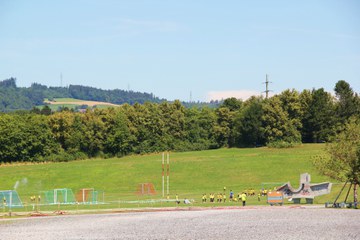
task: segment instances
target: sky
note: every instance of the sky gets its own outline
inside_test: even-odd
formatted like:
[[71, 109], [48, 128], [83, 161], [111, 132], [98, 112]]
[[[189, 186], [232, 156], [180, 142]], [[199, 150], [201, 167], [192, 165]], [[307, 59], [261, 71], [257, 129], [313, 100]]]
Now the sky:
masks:
[[14, 76], [18, 87], [29, 87], [33, 82], [49, 86], [81, 85], [104, 89], [120, 89], [151, 93], [158, 97], [170, 100], [195, 101], [207, 101], [232, 97], [245, 99], [252, 95], [261, 95], [265, 89], [265, 75], [269, 76], [269, 88], [274, 95], [288, 89], [302, 90], [323, 88], [332, 93], [337, 80], [346, 80], [356, 93], [360, 93], [360, 0], [304, 0], [300, 1], [278, 0], [255, 0], [251, 1], [233, 0], [218, 1], [214, 0], [72, 0], [0, 0], [0, 81]]

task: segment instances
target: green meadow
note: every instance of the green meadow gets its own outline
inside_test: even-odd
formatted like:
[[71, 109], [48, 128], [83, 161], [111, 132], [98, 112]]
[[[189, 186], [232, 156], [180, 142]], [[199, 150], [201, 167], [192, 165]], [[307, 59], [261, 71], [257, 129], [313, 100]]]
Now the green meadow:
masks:
[[[75, 109], [77, 107], [83, 105], [87, 105], [90, 107], [91, 107], [95, 104], [96, 104], [96, 108], [108, 108], [112, 106], [106, 103], [93, 101], [88, 101], [71, 98], [54, 98], [54, 99], [51, 104], [48, 104], [48, 105], [52, 111], [57, 111], [60, 107], [63, 108]], [[45, 102], [49, 102], [48, 98], [43, 101]], [[41, 108], [45, 105], [41, 105], [36, 107]]]
[[[263, 187], [270, 189], [289, 181], [293, 187], [298, 187], [300, 174], [307, 172], [311, 175], [311, 182], [315, 183], [330, 181], [334, 183], [331, 194], [315, 198], [315, 203], [323, 203], [334, 200], [342, 185], [324, 176], [320, 176], [312, 164], [313, 157], [323, 153], [325, 145], [321, 144], [304, 144], [297, 147], [288, 149], [256, 148], [239, 148], [211, 150], [194, 152], [170, 152], [170, 199], [174, 199], [177, 193], [180, 199], [187, 198], [196, 200], [195, 205], [201, 205], [201, 197], [203, 193], [215, 193], [222, 192], [225, 186], [227, 193], [232, 190], [236, 193], [252, 188], [257, 192]], [[0, 165], [0, 190], [6, 190], [13, 189], [17, 181], [19, 181], [16, 189], [23, 202], [29, 202], [30, 196], [37, 195], [42, 191], [60, 188], [71, 188], [75, 194], [81, 188], [92, 188], [104, 192], [104, 201], [109, 204], [104, 204], [101, 208], [130, 207], [149, 206], [145, 204], [125, 204], [121, 201], [132, 201], [162, 198], [162, 152], [148, 155], [134, 155], [121, 158], [99, 159], [91, 159], [71, 162], [32, 164], [23, 163], [8, 165]], [[153, 183], [158, 194], [147, 196], [140, 196], [136, 194], [138, 183]], [[267, 204], [264, 196], [259, 203], [256, 197], [248, 197], [248, 204]], [[164, 205], [156, 202], [155, 206]], [[166, 166], [165, 168], [165, 184], [166, 182]], [[174, 206], [172, 201], [168, 206]]]

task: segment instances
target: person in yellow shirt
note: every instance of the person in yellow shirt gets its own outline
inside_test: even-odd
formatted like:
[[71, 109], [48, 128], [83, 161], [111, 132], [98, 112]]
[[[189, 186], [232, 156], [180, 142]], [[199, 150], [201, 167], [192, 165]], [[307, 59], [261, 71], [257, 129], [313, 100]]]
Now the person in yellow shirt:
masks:
[[176, 196], [176, 203], [179, 204], [180, 203], [177, 193]]
[[241, 195], [242, 205], [245, 206], [246, 204], [246, 197], [247, 197], [246, 193], [243, 192]]
[[203, 193], [202, 199], [202, 203], [206, 203], [207, 199], [206, 192], [204, 195]]
[[222, 197], [223, 199], [224, 204], [226, 201], [226, 197], [227, 199], [225, 192]]

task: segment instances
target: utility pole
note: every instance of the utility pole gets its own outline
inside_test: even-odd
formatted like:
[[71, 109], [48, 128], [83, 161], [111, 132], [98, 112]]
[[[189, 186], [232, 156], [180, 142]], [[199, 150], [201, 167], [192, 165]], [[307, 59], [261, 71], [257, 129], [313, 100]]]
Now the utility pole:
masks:
[[268, 79], [268, 74], [266, 74], [266, 81], [264, 82], [266, 86], [266, 90], [264, 91], [266, 95], [265, 99], [266, 98], [267, 100], [268, 96], [268, 93], [273, 90], [269, 90], [268, 86], [270, 85], [268, 84], [273, 82], [269, 82]]
[[61, 72], [60, 74], [60, 87], [62, 87], [63, 81], [63, 76]]

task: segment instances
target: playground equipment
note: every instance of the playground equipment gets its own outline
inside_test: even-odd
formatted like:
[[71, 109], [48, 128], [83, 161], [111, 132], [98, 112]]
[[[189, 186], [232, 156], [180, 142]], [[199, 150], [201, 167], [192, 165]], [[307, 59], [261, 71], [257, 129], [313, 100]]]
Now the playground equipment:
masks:
[[153, 183], [142, 183], [138, 184], [136, 195], [137, 194], [138, 195], [156, 195], [156, 191], [154, 186]]
[[9, 209], [14, 208], [18, 208], [23, 207], [23, 205], [19, 197], [17, 192], [14, 190], [1, 190], [0, 193], [0, 201], [1, 199], [0, 206], [3, 208], [8, 207]]
[[[78, 191], [76, 195], [76, 202], [82, 204], [97, 204], [101, 202], [103, 202], [104, 194], [103, 192], [95, 191], [94, 188], [83, 188]], [[99, 201], [99, 199], [102, 195], [102, 201]]]
[[61, 188], [63, 189], [55, 189], [41, 192], [44, 196], [44, 198], [43, 198], [46, 204], [73, 204], [76, 202], [75, 199], [74, 195], [71, 189], [65, 188]]
[[298, 189], [294, 189], [291, 185], [290, 182], [286, 183], [278, 188], [277, 187], [277, 191], [282, 192], [284, 196], [284, 198], [287, 198], [297, 204], [299, 204], [302, 198], [306, 198], [306, 203], [310, 204], [314, 203], [313, 202], [314, 197], [330, 193], [332, 185], [332, 183], [327, 182], [314, 184], [310, 184], [310, 174], [306, 173], [304, 173], [300, 175], [300, 185]]

